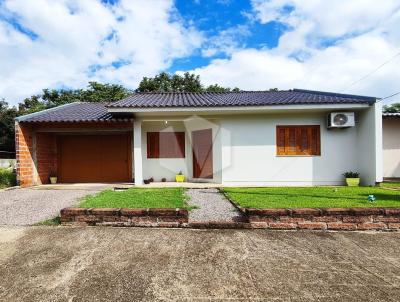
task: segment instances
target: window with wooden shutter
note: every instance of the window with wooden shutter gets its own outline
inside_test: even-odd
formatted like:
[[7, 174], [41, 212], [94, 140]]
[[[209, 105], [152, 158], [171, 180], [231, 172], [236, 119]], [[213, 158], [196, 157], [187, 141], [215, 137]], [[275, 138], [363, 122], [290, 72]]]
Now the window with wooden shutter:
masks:
[[305, 125], [299, 126], [276, 126], [276, 135], [277, 155], [290, 156], [311, 156], [320, 155], [320, 125]]
[[185, 158], [185, 132], [147, 132], [147, 158]]

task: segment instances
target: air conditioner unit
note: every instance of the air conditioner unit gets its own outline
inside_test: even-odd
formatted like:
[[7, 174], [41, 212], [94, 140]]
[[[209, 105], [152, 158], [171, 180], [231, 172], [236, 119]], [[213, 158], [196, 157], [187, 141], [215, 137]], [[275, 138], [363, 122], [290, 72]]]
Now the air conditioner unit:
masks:
[[351, 127], [355, 126], [355, 116], [354, 112], [333, 112], [328, 115], [328, 128], [342, 128]]

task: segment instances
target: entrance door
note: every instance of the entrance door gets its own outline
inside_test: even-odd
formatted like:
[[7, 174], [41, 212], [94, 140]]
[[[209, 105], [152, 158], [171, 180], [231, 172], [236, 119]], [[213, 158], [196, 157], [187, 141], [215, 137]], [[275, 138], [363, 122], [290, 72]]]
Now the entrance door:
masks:
[[130, 139], [131, 135], [123, 134], [113, 134], [111, 135], [69, 135], [61, 136], [59, 140], [58, 169], [58, 176], [61, 182], [69, 183], [74, 182], [126, 182], [131, 180], [131, 164]]
[[192, 134], [193, 161], [193, 178], [213, 178], [213, 154], [212, 143], [212, 129], [204, 129], [206, 130], [193, 131]]

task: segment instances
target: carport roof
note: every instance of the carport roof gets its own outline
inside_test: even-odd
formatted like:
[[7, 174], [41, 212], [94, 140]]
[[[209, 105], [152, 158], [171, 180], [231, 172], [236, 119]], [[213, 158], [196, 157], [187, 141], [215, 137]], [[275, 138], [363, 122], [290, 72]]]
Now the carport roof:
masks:
[[74, 102], [53, 108], [30, 114], [22, 116], [17, 118], [17, 121], [22, 122], [115, 122], [131, 121], [134, 120], [130, 117], [114, 115], [109, 113], [106, 106], [108, 103], [79, 102]]

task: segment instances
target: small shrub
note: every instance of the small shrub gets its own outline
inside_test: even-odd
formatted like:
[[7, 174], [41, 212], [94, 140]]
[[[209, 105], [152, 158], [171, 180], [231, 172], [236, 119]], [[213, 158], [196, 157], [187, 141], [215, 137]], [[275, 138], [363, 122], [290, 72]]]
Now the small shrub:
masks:
[[359, 175], [361, 175], [357, 172], [350, 171], [343, 173], [343, 176], [346, 178], [359, 178]]
[[15, 186], [16, 184], [16, 175], [12, 169], [4, 169], [0, 168], [0, 188]]

